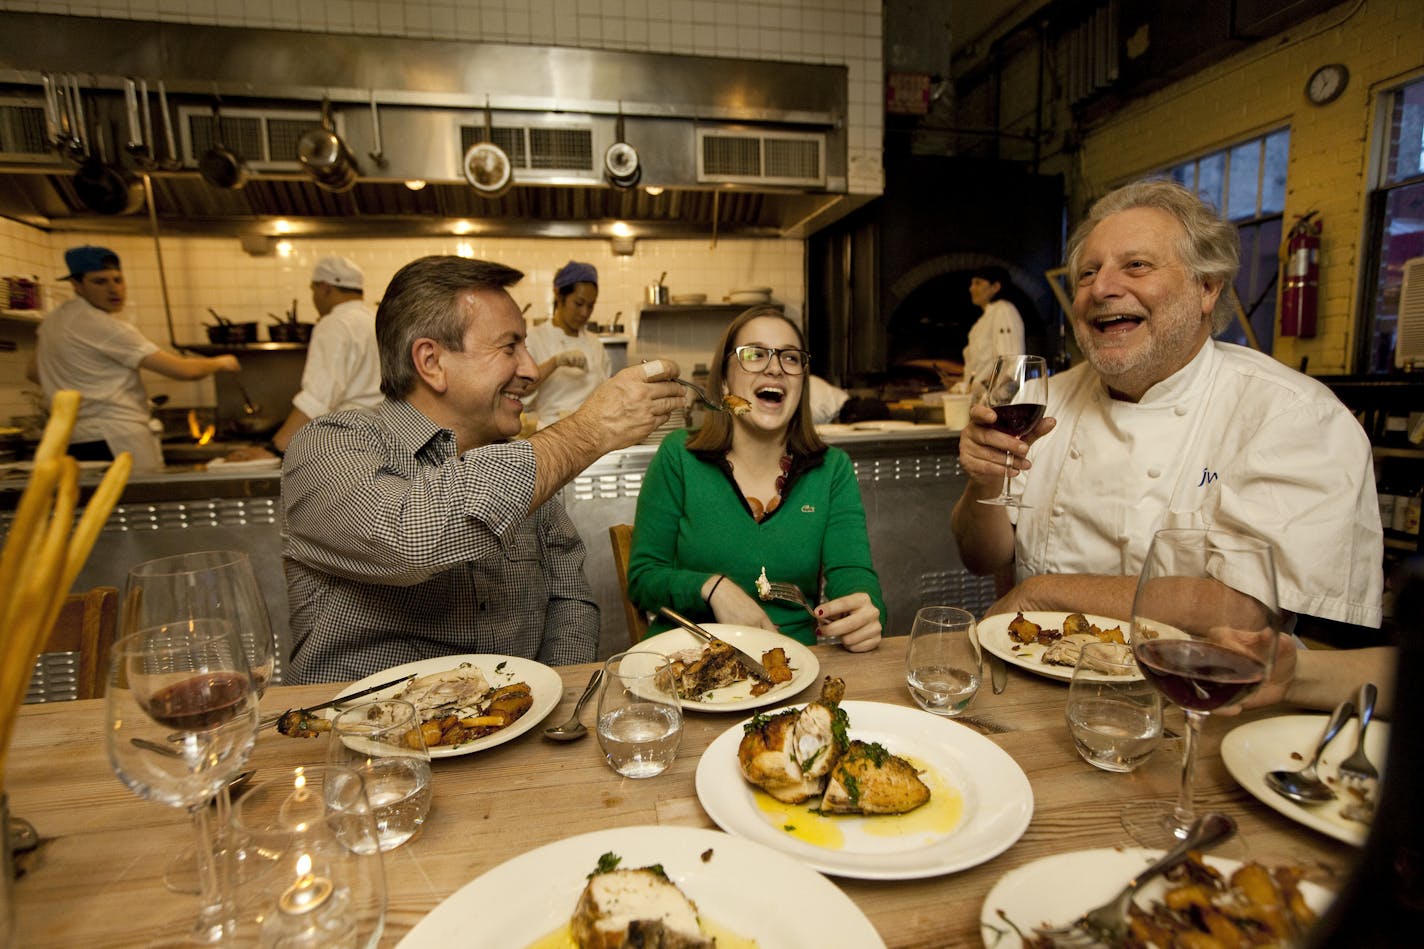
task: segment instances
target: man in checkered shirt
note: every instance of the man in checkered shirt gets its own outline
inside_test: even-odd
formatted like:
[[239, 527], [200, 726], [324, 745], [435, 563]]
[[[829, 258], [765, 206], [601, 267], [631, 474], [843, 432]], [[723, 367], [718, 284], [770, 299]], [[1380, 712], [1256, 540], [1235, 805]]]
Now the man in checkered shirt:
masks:
[[377, 311], [376, 326], [384, 400], [375, 414], [348, 410], [319, 417], [296, 432], [283, 461], [284, 556], [294, 641], [287, 682], [354, 680], [406, 662], [454, 654], [497, 653], [562, 665], [595, 659], [599, 627], [598, 610], [583, 571], [585, 547], [554, 493], [601, 455], [640, 442], [682, 404], [675, 363], [660, 360], [622, 370], [594, 391], [576, 413], [524, 440], [508, 440], [520, 432], [522, 400], [538, 379], [538, 368], [524, 344], [525, 325], [520, 309], [506, 289], [523, 276], [511, 267], [451, 256], [419, 258], [395, 274]]

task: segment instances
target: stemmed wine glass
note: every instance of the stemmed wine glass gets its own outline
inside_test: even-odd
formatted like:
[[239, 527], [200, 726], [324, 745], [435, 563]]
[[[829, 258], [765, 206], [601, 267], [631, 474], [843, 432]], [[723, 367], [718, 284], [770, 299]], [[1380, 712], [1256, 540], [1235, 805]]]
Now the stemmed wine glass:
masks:
[[1146, 847], [1170, 848], [1183, 838], [1194, 819], [1193, 782], [1196, 750], [1202, 726], [1210, 712], [1243, 700], [1269, 678], [1282, 625], [1271, 544], [1259, 538], [1213, 529], [1167, 529], [1156, 532], [1142, 567], [1133, 606], [1131, 637], [1133, 651], [1142, 674], [1165, 698], [1184, 709], [1186, 724], [1179, 793], [1175, 804], [1159, 800], [1126, 806], [1121, 816], [1125, 828], [1136, 841]]
[[225, 874], [220, 872], [210, 844], [208, 804], [234, 771], [244, 764], [255, 742], [258, 700], [248, 662], [233, 625], [221, 619], [193, 619], [139, 629], [117, 641], [113, 647], [106, 698], [108, 758], [117, 776], [139, 796], [187, 810], [193, 822], [197, 876], [200, 884], [201, 908], [197, 920], [186, 928], [179, 941], [185, 944], [213, 944], [224, 940], [230, 928], [232, 902]]
[[[249, 664], [257, 698], [261, 698], [274, 673], [275, 657], [269, 614], [248, 555], [238, 550], [210, 550], [169, 556], [141, 563], [129, 570], [121, 616], [121, 634], [187, 619], [216, 619], [228, 621], [239, 638]], [[170, 859], [164, 875], [165, 884], [172, 892], [197, 894], [199, 885], [194, 854], [184, 849]], [[224, 835], [229, 822], [231, 801], [226, 781], [217, 792], [215, 826], [219, 836]]]
[[[1002, 355], [997, 358], [988, 382], [984, 403], [995, 411], [996, 418], [992, 425], [994, 429], [1019, 438], [1031, 431], [1044, 416], [1047, 402], [1048, 367], [1045, 358], [1029, 355]], [[1010, 477], [1012, 470], [1012, 453], [1006, 452], [1005, 473], [1000, 494], [993, 498], [980, 498], [980, 503], [1012, 507], [1029, 507], [1010, 494]]]

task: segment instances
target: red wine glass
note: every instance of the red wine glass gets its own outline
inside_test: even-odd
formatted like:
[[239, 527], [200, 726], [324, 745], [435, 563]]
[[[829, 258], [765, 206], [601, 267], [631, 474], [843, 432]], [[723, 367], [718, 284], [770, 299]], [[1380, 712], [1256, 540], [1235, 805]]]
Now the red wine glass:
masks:
[[195, 619], [142, 629], [118, 640], [113, 647], [106, 696], [108, 758], [117, 776], [139, 796], [189, 811], [195, 837], [194, 857], [201, 898], [198, 919], [180, 924], [177, 937], [164, 943], [205, 945], [223, 942], [232, 926], [232, 902], [225, 873], [220, 872], [209, 834], [209, 803], [231, 775], [246, 762], [255, 741], [258, 699], [247, 659], [235, 629], [225, 620]]
[[1241, 702], [1269, 678], [1282, 625], [1272, 548], [1266, 541], [1246, 535], [1210, 529], [1169, 529], [1156, 532], [1143, 564], [1134, 600], [1130, 638], [1140, 672], [1165, 698], [1183, 708], [1186, 724], [1179, 790], [1175, 804], [1163, 801], [1142, 802], [1123, 808], [1122, 823], [1134, 840], [1146, 847], [1169, 848], [1183, 838], [1194, 819], [1193, 780], [1196, 752], [1202, 726], [1212, 711]]
[[[1019, 439], [1030, 432], [1045, 415], [1047, 401], [1048, 365], [1042, 357], [1026, 355], [1002, 355], [997, 358], [988, 382], [984, 403], [995, 411], [996, 418], [991, 427]], [[1006, 452], [1005, 473], [1001, 493], [993, 498], [980, 498], [980, 503], [1012, 507], [1029, 507], [1010, 494], [1010, 478], [1012, 471], [1012, 453]]]

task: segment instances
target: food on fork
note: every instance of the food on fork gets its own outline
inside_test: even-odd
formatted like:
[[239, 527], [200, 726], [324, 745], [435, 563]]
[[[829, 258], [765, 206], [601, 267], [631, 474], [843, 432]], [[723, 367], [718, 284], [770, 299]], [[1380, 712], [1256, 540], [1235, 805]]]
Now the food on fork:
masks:
[[722, 402], [723, 406], [734, 416], [743, 416], [749, 414], [752, 409], [751, 403], [747, 400], [741, 397], [731, 394], [723, 395]]
[[696, 905], [668, 878], [661, 865], [632, 869], [618, 869], [620, 858], [615, 854], [606, 852], [600, 859], [580, 897], [571, 921], [571, 927], [578, 949], [622, 949], [628, 947], [659, 947], [663, 949], [712, 949], [716, 942], [703, 935]]
[[755, 580], [755, 585], [759, 598], [763, 600], [768, 600], [772, 598], [771, 584], [768, 579], [765, 566], [763, 564], [759, 577]]

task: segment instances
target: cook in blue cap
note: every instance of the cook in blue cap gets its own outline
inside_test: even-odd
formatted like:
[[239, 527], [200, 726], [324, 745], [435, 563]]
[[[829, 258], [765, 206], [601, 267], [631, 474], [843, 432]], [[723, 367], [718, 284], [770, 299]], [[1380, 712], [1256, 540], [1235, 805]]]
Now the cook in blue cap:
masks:
[[106, 270], [122, 271], [119, 255], [108, 248], [92, 245], [73, 247], [65, 252], [65, 264], [70, 270], [64, 279], [79, 281], [88, 273]]
[[598, 297], [598, 276], [596, 268], [590, 263], [568, 261], [554, 276], [555, 301], [551, 320], [530, 329], [525, 343], [539, 366], [540, 376], [533, 398], [525, 404], [538, 416], [540, 427], [548, 425], [578, 408], [595, 387], [611, 375], [611, 364], [598, 337], [586, 329]]

